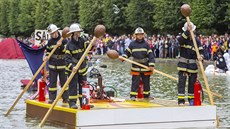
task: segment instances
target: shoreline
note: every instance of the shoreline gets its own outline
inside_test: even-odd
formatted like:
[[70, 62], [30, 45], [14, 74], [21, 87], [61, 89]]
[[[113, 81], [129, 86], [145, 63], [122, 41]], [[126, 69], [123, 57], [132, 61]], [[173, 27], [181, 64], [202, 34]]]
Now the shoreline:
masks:
[[[173, 64], [177, 64], [178, 62], [178, 58], [155, 58], [155, 63], [162, 63]], [[95, 55], [91, 58], [94, 59], [106, 59], [104, 60], [110, 59], [105, 55]], [[214, 63], [213, 61], [209, 61], [205, 60], [202, 62], [204, 66], [207, 66], [211, 64], [215, 64]]]

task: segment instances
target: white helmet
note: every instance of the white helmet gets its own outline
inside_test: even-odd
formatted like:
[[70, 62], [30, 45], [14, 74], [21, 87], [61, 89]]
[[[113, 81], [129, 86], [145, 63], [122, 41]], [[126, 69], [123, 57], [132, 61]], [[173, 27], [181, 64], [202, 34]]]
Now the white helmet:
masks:
[[56, 25], [52, 24], [50, 24], [47, 28], [48, 32], [51, 34], [58, 30], [59, 29]]
[[[184, 27], [182, 27], [182, 30], [185, 31], [187, 30], [187, 25], [188, 27], [187, 23], [187, 21], [184, 25]], [[191, 21], [190, 24], [192, 27], [193, 32], [196, 28], [196, 27]]]
[[81, 28], [80, 24], [76, 23], [73, 23], [70, 27], [70, 32], [69, 30], [68, 34], [75, 32], [79, 32], [83, 31]]
[[139, 27], [135, 30], [135, 34], [144, 34], [144, 30], [140, 27]]

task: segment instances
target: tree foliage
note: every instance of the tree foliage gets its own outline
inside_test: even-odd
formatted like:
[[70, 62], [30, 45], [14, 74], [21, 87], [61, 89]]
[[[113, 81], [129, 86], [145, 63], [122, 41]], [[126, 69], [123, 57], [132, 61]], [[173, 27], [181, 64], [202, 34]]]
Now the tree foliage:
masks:
[[153, 10], [154, 7], [152, 3], [147, 0], [142, 0], [141, 2], [138, 0], [132, 0], [128, 3], [128, 7], [126, 9], [126, 17], [128, 25], [134, 30], [135, 28], [140, 27], [144, 28], [147, 32], [151, 30], [152, 30], [153, 26], [153, 19], [152, 17], [154, 13]]
[[114, 34], [124, 33], [128, 31], [128, 25], [126, 21], [125, 14], [125, 10], [130, 0], [105, 0], [104, 4], [103, 13], [103, 20], [107, 29], [107, 32]]
[[63, 0], [61, 1], [62, 7], [62, 11], [63, 9], [62, 16], [63, 20], [62, 25], [62, 27], [67, 26], [68, 26], [73, 23], [79, 23], [79, 1], [77, 0]]
[[7, 0], [1, 0], [0, 3], [0, 24], [1, 22], [0, 27], [0, 31], [3, 35], [8, 36], [9, 30], [8, 15], [9, 11], [8, 9], [9, 1]]
[[15, 35], [19, 35], [20, 34], [19, 30], [18, 21], [17, 23], [17, 18], [20, 13], [19, 11], [19, 7], [14, 5], [17, 5], [20, 0], [9, 0], [9, 12], [8, 16], [9, 30], [9, 35], [11, 34]]
[[35, 28], [35, 24], [34, 26], [35, 20], [35, 7], [36, 1], [34, 0], [20, 0], [19, 5], [19, 9], [20, 13], [17, 19], [18, 20], [18, 24], [20, 32], [24, 34], [26, 36], [30, 36], [33, 31], [34, 33]]
[[63, 26], [62, 25], [62, 9], [61, 5], [60, 0], [48, 0], [49, 4], [48, 15], [48, 24], [47, 26], [52, 23], [53, 24], [57, 25], [59, 27]]
[[132, 33], [137, 26], [143, 27], [148, 34], [157, 33], [176, 33], [181, 32], [181, 28], [186, 21], [185, 17], [181, 15], [180, 8], [184, 3], [188, 3], [192, 7], [192, 12], [190, 17], [192, 22], [197, 26], [197, 30], [204, 34], [210, 34], [212, 33], [223, 34], [230, 31], [230, 0], [95, 0], [24, 0], [0, 0], [0, 35], [10, 36], [15, 35], [29, 36], [33, 33], [35, 29], [46, 29], [47, 26], [52, 23], [61, 28], [68, 26], [75, 22], [80, 23], [85, 31], [92, 33], [97, 24], [105, 24], [108, 33], [118, 35]]
[[49, 5], [47, 0], [40, 0], [40, 1], [36, 3], [35, 12], [35, 28], [38, 29], [42, 29], [40, 30], [45, 29], [46, 29], [47, 25], [49, 24], [48, 21], [49, 16], [48, 13]]
[[103, 0], [96, 0], [98, 1], [92, 0], [80, 0], [79, 14], [80, 18], [80, 23], [81, 25], [86, 31], [93, 32], [94, 29], [97, 24], [101, 24], [103, 23], [102, 21], [103, 19], [102, 14], [103, 4]]

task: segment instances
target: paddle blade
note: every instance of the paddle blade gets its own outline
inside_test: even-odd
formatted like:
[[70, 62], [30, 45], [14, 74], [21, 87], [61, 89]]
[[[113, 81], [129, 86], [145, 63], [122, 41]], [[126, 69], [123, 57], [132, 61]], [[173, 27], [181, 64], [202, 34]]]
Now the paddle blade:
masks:
[[183, 4], [181, 7], [181, 11], [182, 15], [186, 17], [190, 16], [191, 12], [192, 11], [190, 6], [187, 4]]
[[107, 56], [112, 59], [116, 59], [119, 58], [119, 55], [117, 51], [113, 50], [108, 50], [107, 52]]
[[94, 36], [98, 38], [99, 38], [105, 34], [106, 29], [104, 25], [97, 25], [95, 28], [94, 32]]
[[62, 32], [62, 37], [65, 38], [69, 37], [71, 34], [68, 34], [69, 30], [69, 27], [65, 27]]

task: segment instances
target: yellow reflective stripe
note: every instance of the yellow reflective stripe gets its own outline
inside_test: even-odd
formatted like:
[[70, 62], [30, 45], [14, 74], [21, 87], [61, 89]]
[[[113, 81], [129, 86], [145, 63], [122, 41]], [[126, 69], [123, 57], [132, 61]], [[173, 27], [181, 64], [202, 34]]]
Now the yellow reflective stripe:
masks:
[[132, 52], [136, 52], [145, 51], [147, 52], [147, 49], [145, 48], [142, 48], [138, 49], [132, 49]]
[[68, 68], [69, 70], [72, 65], [72, 63], [70, 63], [67, 68]]
[[77, 72], [82, 73], [86, 71], [88, 67], [87, 66], [84, 68], [79, 70], [79, 71]]
[[132, 53], [130, 49], [131, 48], [127, 48], [127, 50], [130, 52], [128, 53]]
[[187, 72], [192, 73], [198, 73], [198, 68], [197, 70], [193, 70], [187, 69]]
[[51, 65], [48, 65], [49, 68], [51, 68], [55, 69], [55, 66]]
[[186, 97], [184, 96], [178, 96], [178, 99], [184, 99]]
[[193, 96], [188, 96], [189, 99], [193, 99], [195, 97]]
[[66, 54], [72, 55], [69, 50], [66, 50], [65, 53]]
[[138, 95], [138, 93], [136, 92], [130, 92], [130, 95]]
[[142, 93], [146, 95], [150, 94], [150, 91], [145, 91]]
[[183, 37], [186, 39], [189, 37], [184, 34], [186, 33], [183, 33], [182, 36]]
[[65, 69], [67, 67], [65, 66], [57, 66], [57, 69]]
[[144, 71], [142, 72], [146, 71], [150, 71], [149, 70], [142, 68], [135, 68], [131, 67], [131, 70], [136, 71]]
[[68, 72], [66, 72], [64, 73], [68, 75]]
[[155, 65], [155, 63], [148, 63], [150, 67], [150, 65], [156, 66]]
[[80, 94], [77, 96], [80, 98], [82, 98], [82, 95]]
[[197, 49], [202, 50], [203, 50], [203, 47], [200, 47]]
[[73, 70], [71, 70], [66, 67], [65, 66], [65, 70], [71, 72]]
[[56, 86], [55, 88], [49, 88], [49, 91], [57, 91], [57, 90]]
[[190, 45], [183, 45], [180, 47], [189, 48], [187, 49], [192, 49], [194, 47]]
[[64, 45], [64, 49], [61, 51], [64, 52], [66, 51], [66, 45]]
[[69, 96], [69, 99], [77, 99], [78, 98], [77, 94], [76, 96]]
[[188, 69], [186, 68], [177, 67], [177, 70], [182, 71], [186, 71]]
[[152, 52], [152, 50], [148, 50], [147, 54], [148, 52], [148, 54]]
[[88, 47], [87, 46], [87, 42], [84, 42], [84, 48]]
[[[181, 45], [181, 47], [182, 47], [193, 50], [194, 52], [195, 50], [195, 48], [193, 46], [189, 45]], [[202, 50], [203, 50], [203, 47], [200, 47], [197, 49]]]
[[83, 76], [87, 75], [87, 73], [86, 71], [84, 74], [81, 75]]
[[78, 49], [71, 52], [74, 54], [76, 54], [84, 51], [84, 49]]
[[123, 56], [126, 58], [128, 58], [128, 56], [124, 54]]
[[186, 71], [190, 73], [198, 73], [198, 68], [197, 70], [193, 70], [185, 68], [177, 67], [177, 70], [182, 71]]
[[46, 47], [49, 49], [53, 49], [56, 45], [52, 45], [50, 46]]

